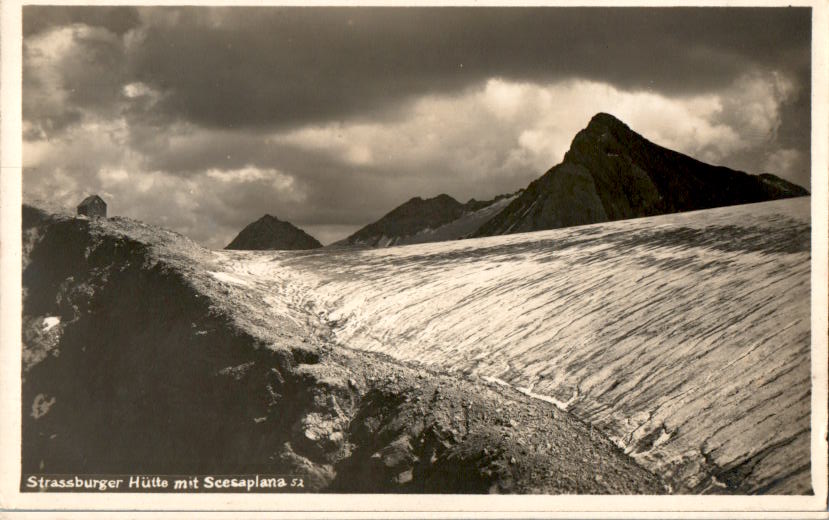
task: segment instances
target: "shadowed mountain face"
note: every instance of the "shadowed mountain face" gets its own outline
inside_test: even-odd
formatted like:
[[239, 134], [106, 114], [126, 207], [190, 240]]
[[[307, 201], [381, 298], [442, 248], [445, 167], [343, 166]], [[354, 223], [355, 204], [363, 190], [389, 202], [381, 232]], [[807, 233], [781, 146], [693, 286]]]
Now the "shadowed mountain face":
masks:
[[244, 250], [304, 250], [322, 247], [321, 243], [301, 229], [297, 228], [289, 222], [281, 221], [277, 218], [270, 215], [266, 215], [245, 227], [225, 249]]
[[500, 211], [513, 199], [515, 195], [502, 195], [487, 201], [478, 201], [473, 199], [463, 204], [446, 194], [442, 194], [430, 199], [414, 198], [399, 206], [375, 222], [364, 227], [345, 239], [336, 244], [341, 245], [355, 245], [373, 247], [381, 247], [458, 239], [469, 235]]
[[600, 113], [593, 117], [588, 126], [576, 135], [563, 161], [528, 186], [526, 190], [497, 215], [479, 228], [472, 236], [489, 236], [556, 228], [757, 202], [808, 195], [808, 190], [770, 174], [753, 175], [723, 167], [710, 165], [652, 143], [609, 114]]

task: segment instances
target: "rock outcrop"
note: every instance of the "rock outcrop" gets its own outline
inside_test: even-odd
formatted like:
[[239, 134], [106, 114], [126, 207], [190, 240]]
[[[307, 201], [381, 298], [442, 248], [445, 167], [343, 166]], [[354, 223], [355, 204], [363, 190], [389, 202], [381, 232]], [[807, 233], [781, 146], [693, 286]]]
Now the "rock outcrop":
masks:
[[472, 236], [489, 236], [549, 229], [764, 201], [808, 195], [808, 190], [770, 174], [753, 175], [719, 166], [713, 166], [652, 143], [609, 114], [601, 113], [593, 117], [587, 127], [576, 135], [562, 162], [531, 183], [520, 196], [475, 232]]
[[288, 222], [280, 220], [276, 217], [266, 214], [261, 218], [245, 227], [225, 248], [235, 250], [302, 250], [313, 249], [322, 247], [321, 243], [301, 229]]

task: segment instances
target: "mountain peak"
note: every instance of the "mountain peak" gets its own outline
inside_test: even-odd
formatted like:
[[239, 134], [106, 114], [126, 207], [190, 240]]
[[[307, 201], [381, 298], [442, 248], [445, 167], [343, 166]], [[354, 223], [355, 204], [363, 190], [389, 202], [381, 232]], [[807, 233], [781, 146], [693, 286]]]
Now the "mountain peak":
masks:
[[289, 222], [279, 220], [278, 218], [266, 213], [264, 216], [245, 227], [225, 249], [260, 250], [290, 250], [313, 249], [323, 247], [317, 240]]
[[438, 204], [460, 204], [459, 202], [448, 194], [443, 193], [434, 197], [425, 199], [419, 196], [414, 197], [407, 201], [404, 205], [415, 205]]
[[644, 137], [634, 131], [625, 123], [611, 114], [600, 112], [593, 116], [586, 127], [577, 133], [572, 140], [571, 145], [564, 158], [565, 162], [579, 161], [579, 156], [592, 155], [598, 153], [608, 153], [617, 155], [627, 149], [640, 147], [643, 143], [648, 142]]
[[367, 225], [340, 242], [344, 244], [357, 245], [373, 247], [446, 240], [459, 238], [475, 230], [484, 221], [479, 219], [487, 219], [495, 214], [495, 210], [485, 213], [483, 209], [493, 207], [499, 210], [505, 203], [495, 205], [506, 196], [500, 196], [490, 201], [479, 201], [472, 199], [465, 205], [446, 193], [442, 193], [430, 198], [413, 197], [403, 204], [395, 208], [375, 222]]
[[773, 176], [756, 176], [724, 167], [707, 164], [681, 153], [659, 146], [633, 130], [615, 116], [605, 113], [597, 113], [587, 126], [576, 134], [562, 162], [531, 183], [519, 198], [475, 232], [474, 236], [487, 236], [563, 227], [771, 200], [809, 194], [803, 188]]
[[608, 128], [619, 128], [630, 129], [623, 121], [608, 113], [600, 112], [593, 116], [587, 126], [587, 128], [595, 127]]

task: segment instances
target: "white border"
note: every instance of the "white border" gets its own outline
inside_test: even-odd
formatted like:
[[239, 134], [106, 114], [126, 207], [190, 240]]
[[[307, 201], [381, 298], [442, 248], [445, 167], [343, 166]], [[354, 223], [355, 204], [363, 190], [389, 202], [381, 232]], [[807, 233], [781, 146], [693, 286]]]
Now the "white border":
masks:
[[[777, 518], [827, 518], [827, 331], [829, 327], [827, 312], [829, 214], [827, 210], [829, 163], [829, 115], [827, 111], [829, 64], [827, 57], [829, 20], [826, 0], [783, 2], [711, 2], [632, 0], [622, 2], [560, 0], [553, 5], [638, 6], [812, 6], [812, 293], [812, 480], [815, 496], [601, 496], [484, 496], [388, 495], [255, 495], [39, 494], [19, 494], [21, 391], [20, 367], [21, 295], [21, 59], [22, 53], [21, 0], [3, 0], [2, 5], [2, 25], [0, 47], [2, 51], [2, 112], [0, 171], [0, 413], [0, 508], [27, 511], [30, 516], [52, 518], [53, 512], [37, 514], [36, 510], [62, 511], [61, 517], [89, 517], [89, 513], [78, 510], [98, 510], [111, 517], [116, 512], [133, 517], [140, 511], [173, 512], [154, 516], [179, 517], [186, 511], [246, 511], [245, 517], [260, 517], [259, 512], [281, 512], [285, 518], [316, 516], [351, 518], [399, 516], [461, 518], [473, 515], [483, 517], [558, 517], [615, 518], [625, 511], [641, 518], [680, 518], [690, 516], [712, 518], [755, 518], [768, 515]], [[127, 1], [85, 2], [32, 0], [25, 4], [164, 5], [192, 4], [227, 5], [227, 1]], [[309, 1], [287, 0], [278, 5], [389, 5], [389, 1]], [[451, 5], [505, 5], [494, 1], [465, 1]], [[407, 5], [446, 5], [438, 1], [406, 1]], [[248, 1], [231, 5], [270, 5], [274, 3]], [[551, 2], [525, 1], [519, 5], [551, 5]], [[215, 513], [216, 518], [230, 518], [236, 515]]]
[[827, 349], [827, 334], [829, 330], [829, 307], [827, 299], [829, 288], [829, 253], [827, 246], [829, 239], [829, 215], [827, 211], [829, 194], [829, 85], [829, 41], [826, 36], [829, 28], [828, 2], [821, 2], [819, 8], [813, 9], [812, 66], [812, 170], [811, 181], [812, 203], [812, 286], [811, 290], [812, 328], [812, 482], [816, 497], [821, 497], [824, 512], [827, 508], [827, 498], [829, 482], [827, 458], [829, 451], [827, 447], [827, 403], [829, 396], [827, 389], [827, 373], [829, 369], [829, 353]]

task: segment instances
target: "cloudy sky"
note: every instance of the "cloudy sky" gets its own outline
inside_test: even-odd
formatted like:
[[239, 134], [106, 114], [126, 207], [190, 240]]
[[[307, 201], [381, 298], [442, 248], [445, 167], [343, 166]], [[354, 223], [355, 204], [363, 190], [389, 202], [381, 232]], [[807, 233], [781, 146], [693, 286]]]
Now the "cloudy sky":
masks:
[[403, 8], [166, 8], [25, 6], [23, 82], [24, 194], [74, 206], [85, 194], [97, 192], [108, 201], [110, 214], [129, 216], [176, 230], [209, 247], [223, 247], [248, 223], [268, 213], [293, 222], [327, 244], [344, 237], [412, 197], [447, 193], [462, 201], [518, 190], [560, 161], [575, 133], [599, 110], [612, 113], [652, 141], [707, 161], [754, 173], [772, 172], [809, 188], [810, 80], [810, 9]]

